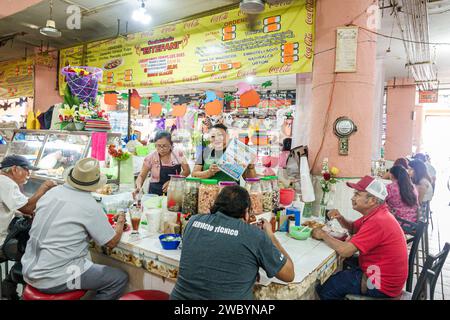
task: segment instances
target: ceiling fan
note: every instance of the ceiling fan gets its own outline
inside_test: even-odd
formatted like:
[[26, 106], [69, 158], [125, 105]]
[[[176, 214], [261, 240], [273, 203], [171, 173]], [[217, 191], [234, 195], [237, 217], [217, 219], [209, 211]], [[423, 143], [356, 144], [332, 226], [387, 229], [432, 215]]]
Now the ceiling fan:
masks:
[[252, 30], [256, 29], [259, 15], [265, 10], [265, 4], [277, 4], [282, 2], [284, 0], [241, 0], [240, 3], [240, 10], [247, 15], [248, 19], [249, 28]]

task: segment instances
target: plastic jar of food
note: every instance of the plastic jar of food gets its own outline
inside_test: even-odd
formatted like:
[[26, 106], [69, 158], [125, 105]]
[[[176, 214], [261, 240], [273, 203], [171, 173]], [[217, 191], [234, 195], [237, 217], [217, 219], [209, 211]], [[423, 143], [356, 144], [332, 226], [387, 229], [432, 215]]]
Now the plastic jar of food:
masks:
[[251, 213], [254, 214], [259, 214], [263, 213], [263, 197], [261, 188], [260, 179], [258, 178], [247, 178], [245, 186], [250, 195], [251, 203], [252, 201], [251, 209]]
[[183, 197], [183, 193], [185, 182], [185, 177], [180, 175], [170, 175], [170, 182], [167, 194], [167, 210], [174, 212], [181, 212], [182, 208]]
[[220, 189], [218, 185], [218, 181], [213, 179], [203, 179], [199, 188], [198, 203], [198, 213], [203, 214], [209, 214], [210, 210], [214, 203], [219, 193]]
[[280, 191], [278, 177], [276, 176], [271, 176], [272, 192], [273, 207], [274, 209], [279, 207], [280, 203]]
[[262, 197], [263, 205], [263, 211], [266, 212], [270, 212], [274, 209], [273, 205], [273, 201], [272, 178], [270, 177], [262, 177], [261, 180]]
[[201, 179], [192, 177], [186, 178], [184, 189], [182, 209], [183, 214], [198, 214], [198, 199], [200, 183]]

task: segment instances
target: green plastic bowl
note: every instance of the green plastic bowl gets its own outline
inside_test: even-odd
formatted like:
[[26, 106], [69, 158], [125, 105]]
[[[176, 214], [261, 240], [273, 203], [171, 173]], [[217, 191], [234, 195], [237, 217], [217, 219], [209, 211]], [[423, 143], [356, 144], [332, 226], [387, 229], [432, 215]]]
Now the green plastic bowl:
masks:
[[289, 229], [289, 235], [293, 238], [299, 240], [305, 240], [309, 238], [311, 234], [312, 230], [311, 228], [304, 226], [291, 226]]

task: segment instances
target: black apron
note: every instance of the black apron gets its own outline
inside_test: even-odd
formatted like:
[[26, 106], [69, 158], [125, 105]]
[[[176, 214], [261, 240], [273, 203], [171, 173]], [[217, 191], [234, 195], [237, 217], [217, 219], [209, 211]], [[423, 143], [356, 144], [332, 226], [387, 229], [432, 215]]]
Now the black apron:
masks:
[[163, 166], [160, 158], [160, 178], [159, 182], [150, 183], [149, 188], [149, 194], [155, 194], [161, 196], [163, 195], [163, 186], [166, 182], [170, 180], [170, 175], [176, 175], [181, 173], [181, 164], [179, 164], [172, 166]]

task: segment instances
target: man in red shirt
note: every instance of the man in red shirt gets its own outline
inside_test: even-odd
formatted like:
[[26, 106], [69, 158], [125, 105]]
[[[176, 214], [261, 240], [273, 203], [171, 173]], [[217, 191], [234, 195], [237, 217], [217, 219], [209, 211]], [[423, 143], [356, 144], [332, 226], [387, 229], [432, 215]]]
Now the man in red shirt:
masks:
[[347, 183], [347, 185], [356, 190], [352, 199], [353, 208], [364, 216], [354, 222], [347, 221], [337, 210], [333, 210], [328, 214], [331, 219], [337, 219], [343, 228], [348, 229], [353, 236], [349, 241], [341, 241], [333, 238], [324, 231], [320, 229], [313, 230], [312, 237], [324, 241], [342, 257], [347, 258], [359, 251], [359, 267], [341, 271], [334, 275], [322, 285], [317, 288], [318, 295], [323, 300], [331, 300], [342, 299], [348, 294], [365, 295], [377, 298], [386, 298], [399, 296], [407, 279], [408, 271], [408, 257], [406, 241], [402, 229], [384, 202], [387, 195], [386, 189], [383, 183], [370, 176], [366, 176], [356, 183]]

